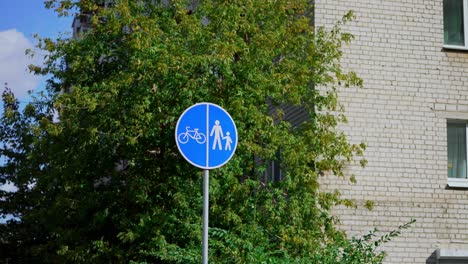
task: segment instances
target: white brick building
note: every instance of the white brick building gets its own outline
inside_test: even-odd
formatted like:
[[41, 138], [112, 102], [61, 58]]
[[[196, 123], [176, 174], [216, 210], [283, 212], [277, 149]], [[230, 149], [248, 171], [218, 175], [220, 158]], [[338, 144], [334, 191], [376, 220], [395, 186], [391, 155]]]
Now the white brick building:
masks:
[[[358, 166], [350, 166], [349, 171], [357, 176], [357, 184], [351, 184], [336, 177], [325, 177], [322, 183], [328, 188], [341, 190], [344, 197], [354, 199], [360, 204], [369, 199], [375, 201], [375, 207], [371, 212], [361, 206], [357, 209], [338, 208], [335, 213], [340, 216], [342, 225], [351, 234], [364, 234], [375, 226], [386, 232], [414, 218], [418, 221], [396, 239], [384, 245], [388, 255], [386, 263], [468, 263], [468, 181], [466, 177], [466, 134], [455, 136], [455, 132], [465, 133], [468, 120], [468, 46], [461, 40], [468, 28], [468, 0], [386, 0], [316, 0], [316, 25], [330, 26], [348, 10], [354, 10], [358, 19], [346, 25], [346, 30], [355, 35], [355, 39], [345, 50], [343, 65], [348, 69], [355, 70], [364, 81], [364, 88], [341, 89], [340, 100], [345, 104], [348, 121], [343, 127], [351, 142], [356, 143], [363, 141], [368, 145], [365, 155], [369, 165], [363, 169]], [[448, 160], [448, 140], [461, 148], [456, 161]], [[450, 31], [460, 31], [456, 36], [444, 29], [444, 3], [447, 28], [448, 21], [456, 23], [458, 27]], [[458, 12], [466, 14], [459, 19], [453, 15]], [[449, 178], [448, 167], [455, 171]], [[436, 249], [441, 249], [437, 257]], [[444, 32], [447, 39], [444, 45]], [[461, 171], [464, 175], [455, 175]]]

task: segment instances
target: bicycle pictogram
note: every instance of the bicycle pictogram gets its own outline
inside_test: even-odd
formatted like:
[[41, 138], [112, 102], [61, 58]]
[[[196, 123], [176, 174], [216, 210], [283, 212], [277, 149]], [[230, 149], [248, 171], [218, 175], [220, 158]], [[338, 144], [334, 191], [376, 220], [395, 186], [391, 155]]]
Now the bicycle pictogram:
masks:
[[189, 130], [190, 127], [188, 125], [186, 128], [186, 132], [180, 133], [178, 136], [178, 141], [182, 144], [186, 144], [189, 140], [191, 138], [195, 140], [198, 144], [202, 144], [205, 143], [206, 139], [206, 136], [202, 133], [198, 132], [199, 128], [194, 128], [193, 130]]

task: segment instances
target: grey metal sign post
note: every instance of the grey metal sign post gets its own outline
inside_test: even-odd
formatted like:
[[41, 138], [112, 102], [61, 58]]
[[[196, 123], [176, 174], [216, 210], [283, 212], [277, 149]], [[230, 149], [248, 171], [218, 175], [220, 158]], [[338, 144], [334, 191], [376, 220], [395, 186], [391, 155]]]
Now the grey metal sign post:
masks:
[[204, 170], [203, 189], [203, 245], [202, 254], [203, 264], [208, 264], [208, 235], [209, 201], [209, 170], [221, 167], [231, 159], [238, 144], [237, 129], [233, 120], [227, 111], [215, 104], [209, 103], [198, 103], [186, 109], [179, 118], [175, 131], [175, 136], [177, 147], [184, 158], [191, 164]]

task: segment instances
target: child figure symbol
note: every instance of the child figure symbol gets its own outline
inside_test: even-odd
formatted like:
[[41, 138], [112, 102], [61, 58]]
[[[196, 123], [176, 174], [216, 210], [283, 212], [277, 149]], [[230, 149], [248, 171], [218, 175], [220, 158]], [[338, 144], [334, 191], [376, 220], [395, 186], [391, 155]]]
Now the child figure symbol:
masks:
[[230, 132], [227, 132], [225, 137], [222, 138], [226, 140], [225, 150], [231, 150], [231, 148], [232, 140], [230, 136]]

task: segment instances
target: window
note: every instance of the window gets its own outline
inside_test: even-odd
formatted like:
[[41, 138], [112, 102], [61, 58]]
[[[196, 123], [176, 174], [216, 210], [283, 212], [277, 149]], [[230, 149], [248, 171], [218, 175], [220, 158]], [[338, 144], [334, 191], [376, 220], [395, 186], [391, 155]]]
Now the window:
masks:
[[281, 169], [280, 164], [281, 166], [281, 153], [282, 152], [278, 151], [276, 157], [277, 155], [277, 160], [273, 160], [268, 163], [264, 174], [263, 177], [264, 182], [278, 182], [283, 180], [284, 179], [284, 175], [282, 170]]
[[436, 250], [436, 259], [438, 264], [458, 264], [467, 263], [468, 259], [468, 251], [466, 248], [452, 249], [444, 248], [440, 248]]
[[468, 0], [444, 0], [443, 3], [444, 29], [444, 48], [463, 49], [468, 49], [468, 42], [466, 39], [466, 35], [468, 38]]
[[448, 185], [454, 187], [468, 187], [467, 166], [467, 132], [467, 123], [458, 121], [448, 121], [447, 126], [447, 139], [448, 161]]
[[[295, 105], [284, 103], [279, 104], [275, 104], [269, 99], [267, 99], [269, 107], [268, 111], [274, 118], [277, 122], [276, 116], [278, 111], [282, 113], [282, 119], [290, 123], [293, 129], [297, 129], [306, 121], [310, 118], [309, 112], [301, 105]], [[264, 173], [262, 179], [265, 182], [276, 182], [281, 181], [285, 178], [284, 172], [281, 167], [282, 160], [281, 155], [281, 150], [278, 150], [276, 154], [276, 159], [268, 162]], [[261, 164], [259, 161], [257, 164]]]

